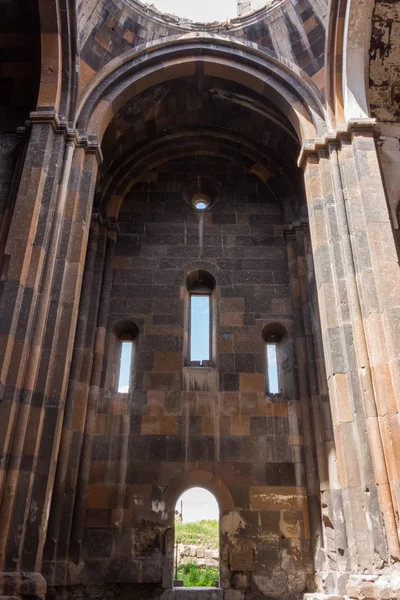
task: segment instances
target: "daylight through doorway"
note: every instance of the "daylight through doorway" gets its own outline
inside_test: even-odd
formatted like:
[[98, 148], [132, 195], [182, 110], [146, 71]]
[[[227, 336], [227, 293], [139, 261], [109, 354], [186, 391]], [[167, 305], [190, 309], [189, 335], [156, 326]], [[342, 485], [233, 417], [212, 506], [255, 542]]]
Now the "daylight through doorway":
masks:
[[220, 572], [219, 529], [219, 509], [216, 499], [210, 492], [203, 488], [196, 487], [188, 490], [178, 499], [175, 511], [175, 526], [174, 587], [208, 587], [212, 588], [219, 587]]

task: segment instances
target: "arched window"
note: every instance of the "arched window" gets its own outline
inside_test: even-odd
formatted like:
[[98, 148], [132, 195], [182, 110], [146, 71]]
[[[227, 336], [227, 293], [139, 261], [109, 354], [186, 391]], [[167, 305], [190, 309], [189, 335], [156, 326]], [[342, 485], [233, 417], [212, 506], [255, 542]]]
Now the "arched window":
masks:
[[125, 321], [115, 325], [115, 334], [116, 338], [115, 349], [115, 388], [118, 393], [128, 393], [135, 388], [136, 362], [138, 338], [139, 331], [137, 325], [133, 322], [129, 321]]
[[187, 278], [186, 326], [185, 339], [186, 348], [185, 349], [186, 365], [193, 366], [211, 366], [215, 365], [216, 349], [215, 337], [216, 319], [215, 280], [208, 272], [202, 271], [196, 271]]
[[284, 326], [280, 324], [274, 323], [264, 327], [263, 332], [264, 354], [266, 394], [273, 397], [280, 397], [284, 388], [285, 375], [288, 368], [289, 345], [287, 332]]

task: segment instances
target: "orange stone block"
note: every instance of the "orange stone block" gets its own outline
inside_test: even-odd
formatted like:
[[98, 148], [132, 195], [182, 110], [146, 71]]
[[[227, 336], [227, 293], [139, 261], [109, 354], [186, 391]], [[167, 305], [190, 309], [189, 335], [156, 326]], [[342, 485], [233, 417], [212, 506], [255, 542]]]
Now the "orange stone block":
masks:
[[238, 298], [232, 297], [230, 298], [221, 298], [219, 304], [219, 309], [221, 313], [243, 313], [244, 309], [244, 298]]
[[205, 435], [218, 435], [218, 433], [216, 432], [214, 419], [213, 419], [209, 417], [203, 417], [202, 420], [202, 434]]
[[240, 376], [240, 392], [263, 392], [265, 389], [265, 379], [264, 374], [260, 373], [241, 373]]
[[169, 372], [174, 371], [182, 371], [182, 354], [178, 352], [155, 352], [154, 357], [154, 371], [167, 371]]
[[91, 484], [88, 486], [87, 505], [88, 509], [93, 508], [91, 509], [109, 508], [110, 504], [110, 486], [106, 484], [101, 484], [97, 483], [95, 484]]
[[174, 416], [165, 416], [161, 415], [159, 416], [145, 416], [142, 418], [141, 429], [141, 434], [146, 435], [175, 435], [177, 432], [177, 418]]
[[239, 436], [246, 435], [250, 435], [250, 420], [249, 416], [241, 415], [231, 416], [230, 422], [231, 420], [231, 434]]
[[288, 406], [287, 402], [271, 402], [271, 409], [273, 416], [280, 416], [284, 417], [288, 416]]
[[238, 313], [231, 312], [227, 313], [221, 313], [220, 316], [220, 325], [223, 326], [243, 326], [243, 313]]
[[94, 431], [95, 435], [104, 435], [106, 432], [107, 423], [108, 419], [108, 415], [104, 414], [97, 414], [96, 417], [95, 429]]
[[218, 343], [218, 347], [220, 352], [223, 353], [233, 353], [234, 351], [234, 343], [233, 336], [230, 334], [225, 334], [221, 336], [219, 336]]
[[85, 62], [81, 58], [80, 62], [79, 81], [79, 95], [81, 95], [87, 86], [97, 73]]
[[220, 406], [219, 397], [218, 393], [208, 392], [204, 393], [198, 393], [196, 399], [197, 407], [196, 414], [202, 416], [211, 417], [216, 414], [219, 410], [219, 404]]
[[148, 415], [160, 415], [164, 414], [165, 410], [165, 392], [156, 390], [149, 390], [147, 393], [147, 411]]

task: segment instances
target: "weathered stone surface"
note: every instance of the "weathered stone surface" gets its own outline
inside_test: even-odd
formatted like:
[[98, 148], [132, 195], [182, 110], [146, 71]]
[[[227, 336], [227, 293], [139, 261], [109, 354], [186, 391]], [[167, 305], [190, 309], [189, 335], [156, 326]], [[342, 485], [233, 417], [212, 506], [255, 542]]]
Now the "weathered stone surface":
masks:
[[[399, 215], [400, 15], [397, 3], [310, 0], [273, 2], [238, 0], [240, 19], [225, 23], [191, 23], [134, 0], [1, 1], [0, 10], [0, 598], [18, 600], [142, 599], [182, 595], [198, 600], [340, 600], [392, 600], [400, 597], [398, 576], [400, 477]], [[201, 547], [182, 550], [181, 559], [219, 565], [221, 588], [210, 590], [173, 590], [175, 500], [186, 488], [202, 485], [216, 495], [220, 509], [220, 552]], [[191, 355], [190, 297], [198, 290], [210, 296], [209, 353], [202, 361]], [[119, 384], [122, 342], [132, 343], [132, 358], [126, 383]], [[266, 344], [275, 345], [278, 376], [276, 388]], [[199, 197], [207, 206], [202, 212], [195, 207]], [[380, 139], [370, 115], [378, 120]]]

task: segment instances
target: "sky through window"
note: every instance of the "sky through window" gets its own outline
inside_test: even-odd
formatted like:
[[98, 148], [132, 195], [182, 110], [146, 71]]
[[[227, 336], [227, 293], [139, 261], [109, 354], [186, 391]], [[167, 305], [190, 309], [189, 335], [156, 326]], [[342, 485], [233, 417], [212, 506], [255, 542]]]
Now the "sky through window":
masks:
[[122, 342], [121, 346], [121, 355], [119, 376], [118, 387], [118, 393], [129, 393], [130, 377], [131, 366], [132, 352], [132, 342]]
[[191, 302], [190, 308], [191, 312], [190, 319], [190, 361], [199, 361], [210, 360], [210, 296], [206, 295], [194, 295], [192, 294], [190, 298]]
[[267, 357], [268, 379], [268, 389], [269, 393], [274, 394], [279, 393], [278, 371], [277, 358], [277, 348], [275, 344], [267, 344]]

